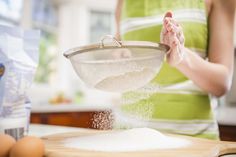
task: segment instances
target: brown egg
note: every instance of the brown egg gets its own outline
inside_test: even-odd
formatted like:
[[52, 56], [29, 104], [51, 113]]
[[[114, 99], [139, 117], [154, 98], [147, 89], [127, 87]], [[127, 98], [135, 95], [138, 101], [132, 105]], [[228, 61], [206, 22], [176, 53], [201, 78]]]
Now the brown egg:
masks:
[[14, 138], [9, 135], [4, 134], [0, 134], [0, 157], [8, 157], [8, 156], [10, 152], [10, 150], [16, 142]]
[[12, 148], [10, 153], [10, 157], [43, 157], [44, 153], [44, 145], [43, 141], [39, 138], [31, 136], [27, 136], [17, 141], [17, 142]]

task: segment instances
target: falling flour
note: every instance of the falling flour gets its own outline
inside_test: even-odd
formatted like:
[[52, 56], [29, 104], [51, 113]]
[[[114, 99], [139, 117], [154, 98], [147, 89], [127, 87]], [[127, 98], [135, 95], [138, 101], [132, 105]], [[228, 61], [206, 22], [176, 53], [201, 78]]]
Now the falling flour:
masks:
[[145, 68], [139, 71], [126, 72], [126, 73], [116, 76], [110, 76], [98, 82], [95, 86], [95, 88], [102, 90], [113, 92], [124, 92], [136, 89], [143, 86], [149, 82], [155, 75], [156, 74], [155, 70], [154, 70], [150, 68]]
[[111, 111], [100, 111], [95, 113], [94, 114], [92, 120], [92, 127], [96, 129], [103, 130], [113, 129], [112, 128], [114, 120], [114, 116]]
[[133, 129], [132, 129], [107, 133], [92, 135], [85, 136], [76, 138], [71, 138], [64, 141], [65, 146], [67, 147], [88, 150], [93, 151], [116, 152], [122, 152], [139, 151], [155, 149], [167, 149], [185, 147], [189, 145], [190, 145], [190, 141], [183, 139], [172, 137], [166, 136], [157, 131], [153, 129], [145, 128], [135, 128]]

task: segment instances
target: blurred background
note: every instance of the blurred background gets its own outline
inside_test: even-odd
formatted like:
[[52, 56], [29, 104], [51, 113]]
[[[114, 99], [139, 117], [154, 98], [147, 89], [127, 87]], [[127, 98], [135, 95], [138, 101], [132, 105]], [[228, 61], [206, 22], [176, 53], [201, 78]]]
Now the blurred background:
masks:
[[[16, 0], [0, 0], [0, 20], [1, 24], [19, 26], [28, 29], [32, 28], [41, 30], [40, 53], [40, 58], [39, 65], [35, 79], [35, 83], [29, 93], [32, 100], [33, 104], [46, 104], [50, 101], [52, 103], [57, 103], [56, 100], [57, 97], [65, 98], [65, 100], [58, 100], [58, 103], [65, 103], [74, 102], [79, 103], [83, 102], [88, 103], [102, 103], [111, 100], [105, 100], [106, 97], [106, 93], [87, 89], [79, 80], [72, 68], [69, 61], [63, 56], [63, 52], [70, 48], [100, 41], [100, 36], [108, 34], [114, 34], [115, 30], [114, 12], [116, 3], [116, 0], [101, 0], [98, 4], [96, 0]], [[100, 97], [104, 95], [104, 99]]]
[[[96, 126], [92, 126], [92, 122], [88, 122], [95, 113], [101, 113], [106, 118], [110, 118], [103, 112], [110, 111], [112, 104], [116, 101], [117, 95], [86, 88], [76, 75], [69, 61], [63, 57], [63, 52], [73, 47], [84, 45], [100, 41], [100, 37], [107, 34], [115, 34], [115, 24], [114, 13], [116, 4], [116, 0], [98, 0], [82, 0], [0, 0], [0, 24], [15, 26], [19, 26], [25, 29], [38, 29], [41, 31], [40, 50], [40, 58], [34, 84], [29, 92], [29, 97], [32, 104], [32, 111], [31, 122], [35, 123], [84, 127], [103, 129], [107, 126], [100, 127]], [[231, 90], [226, 96], [219, 99], [219, 106], [217, 109], [217, 118], [221, 127], [221, 131], [231, 135], [231, 137], [224, 137], [232, 140], [232, 136], [236, 139], [236, 77], [234, 77], [234, 82]], [[236, 34], [235, 37], [235, 48], [236, 46]]]

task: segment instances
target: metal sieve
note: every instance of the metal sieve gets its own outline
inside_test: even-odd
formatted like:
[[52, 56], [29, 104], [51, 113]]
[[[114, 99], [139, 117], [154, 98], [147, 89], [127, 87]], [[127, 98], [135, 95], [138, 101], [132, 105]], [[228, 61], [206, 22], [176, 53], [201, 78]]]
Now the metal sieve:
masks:
[[[168, 46], [163, 44], [144, 41], [119, 41], [109, 35], [107, 35], [102, 38], [100, 43], [84, 46], [73, 48], [65, 52], [64, 56], [70, 60], [74, 69], [82, 81], [87, 85], [94, 88], [105, 91], [114, 92], [124, 92], [134, 90], [143, 86], [153, 79], [159, 71], [163, 62], [166, 53], [169, 49]], [[107, 39], [112, 40], [105, 43]]]

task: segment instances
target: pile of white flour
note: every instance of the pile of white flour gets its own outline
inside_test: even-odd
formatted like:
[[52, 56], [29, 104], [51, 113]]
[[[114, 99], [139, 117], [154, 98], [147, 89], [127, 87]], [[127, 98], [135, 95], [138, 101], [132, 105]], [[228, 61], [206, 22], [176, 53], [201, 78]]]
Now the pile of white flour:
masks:
[[107, 133], [99, 134], [68, 139], [64, 141], [64, 145], [67, 147], [87, 150], [94, 151], [117, 152], [122, 152], [139, 151], [155, 149], [167, 149], [185, 147], [191, 144], [190, 141], [183, 139], [172, 137], [168, 137], [153, 129], [145, 128], [136, 128], [132, 129], [121, 131]]

